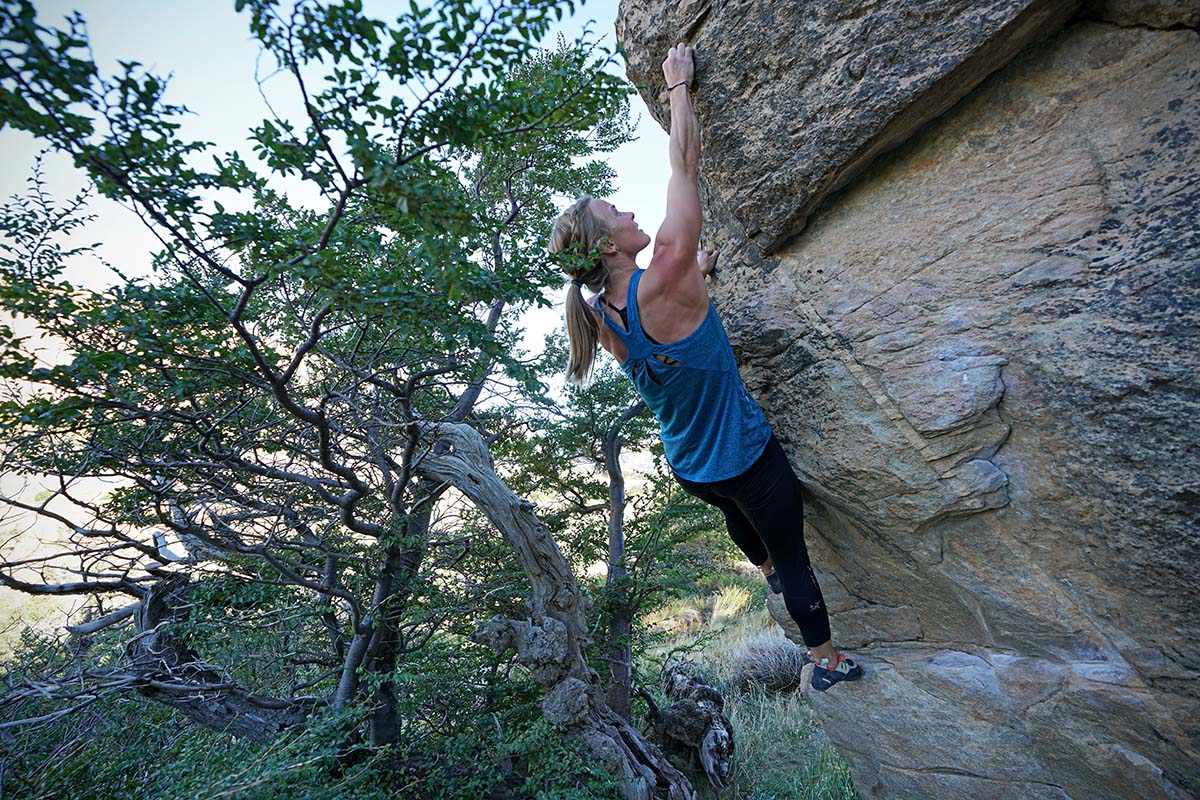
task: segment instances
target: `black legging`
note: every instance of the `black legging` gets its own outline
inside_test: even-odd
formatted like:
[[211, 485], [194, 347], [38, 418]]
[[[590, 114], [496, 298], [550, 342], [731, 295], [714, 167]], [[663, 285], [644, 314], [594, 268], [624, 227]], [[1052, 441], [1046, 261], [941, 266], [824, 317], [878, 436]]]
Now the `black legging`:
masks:
[[831, 639], [828, 616], [819, 585], [811, 567], [803, 536], [802, 484], [795, 475], [779, 442], [773, 434], [763, 453], [747, 471], [733, 478], [707, 483], [692, 482], [675, 474], [678, 481], [687, 492], [722, 510], [730, 537], [752, 563], [759, 567], [770, 558], [783, 586], [783, 597], [789, 614], [798, 626], [806, 645], [812, 647], [824, 644]]

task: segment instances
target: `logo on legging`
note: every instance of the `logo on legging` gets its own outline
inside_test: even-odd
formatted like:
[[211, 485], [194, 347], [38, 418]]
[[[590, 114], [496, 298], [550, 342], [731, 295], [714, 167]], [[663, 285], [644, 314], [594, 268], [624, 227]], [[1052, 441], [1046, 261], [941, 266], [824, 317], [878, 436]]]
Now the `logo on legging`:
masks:
[[818, 601], [810, 606], [810, 611], [816, 611], [820, 609], [822, 604], [821, 601]]

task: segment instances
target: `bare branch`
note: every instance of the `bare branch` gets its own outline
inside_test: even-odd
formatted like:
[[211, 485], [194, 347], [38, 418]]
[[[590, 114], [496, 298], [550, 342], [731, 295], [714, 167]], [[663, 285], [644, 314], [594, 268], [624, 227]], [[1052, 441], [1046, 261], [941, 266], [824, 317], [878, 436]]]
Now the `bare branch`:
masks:
[[69, 625], [65, 628], [71, 633], [77, 636], [89, 635], [102, 629], [123, 621], [133, 616], [140, 608], [140, 602], [131, 604], [89, 622], [76, 625]]

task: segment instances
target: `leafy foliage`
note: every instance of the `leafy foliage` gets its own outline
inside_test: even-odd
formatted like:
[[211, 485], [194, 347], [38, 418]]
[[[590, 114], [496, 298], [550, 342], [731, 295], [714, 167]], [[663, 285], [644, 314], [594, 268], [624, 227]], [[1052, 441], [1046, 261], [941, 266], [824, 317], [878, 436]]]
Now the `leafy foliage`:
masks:
[[[359, 800], [440, 798], [470, 800], [486, 797], [584, 799], [616, 797], [612, 778], [597, 773], [577, 747], [541, 719], [538, 688], [507, 662], [480, 660], [478, 654], [442, 644], [427, 650], [404, 671], [406, 731], [398, 745], [369, 751], [346, 747], [366, 725], [361, 708], [315, 713], [303, 729], [267, 743], [235, 738], [190, 722], [176, 711], [120, 693], [103, 695], [85, 709], [45, 724], [19, 727], [2, 745], [7, 788], [33, 800], [69, 796], [89, 800], [183, 797], [213, 799], [225, 797], [306, 800], [349, 798]], [[23, 669], [45, 675], [69, 667], [82, 657], [98, 662], [114, 657], [115, 636], [85, 643], [85, 653], [65, 648], [52, 638], [27, 633], [5, 667], [9, 682]], [[26, 717], [52, 714], [69, 706], [65, 701], [41, 698], [24, 700], [18, 713]]]
[[[171, 650], [151, 668], [134, 647], [106, 664], [174, 687], [199, 680], [266, 695], [246, 701], [279, 708], [302, 696], [337, 711], [372, 703], [369, 739], [380, 746], [398, 741], [403, 720], [397, 686], [403, 665], [444, 630], [513, 599], [461, 588], [446, 577], [456, 512], [417, 471], [419, 426], [438, 420], [463, 421], [516, 386], [536, 395], [544, 391], [514, 347], [519, 317], [559, 277], [542, 253], [541, 240], [562, 194], [608, 191], [611, 172], [593, 157], [628, 140], [627, 86], [604, 70], [612, 56], [588, 41], [538, 45], [572, 1], [413, 3], [391, 22], [370, 18], [359, 1], [237, 2], [253, 34], [304, 99], [301, 119], [266, 118], [251, 131], [254, 159], [181, 136], [186, 107], [168, 100], [168, 81], [131, 60], [107, 76], [92, 61], [83, 16], [72, 13], [63, 30], [43, 26], [29, 0], [5, 0], [0, 22], [0, 124], [28, 132], [75, 161], [88, 187], [64, 206], [50, 197], [39, 170], [30, 177], [28, 192], [0, 208], [0, 299], [65, 353], [45, 360], [7, 327], [0, 330], [0, 421], [7, 433], [0, 455], [4, 470], [54, 477], [46, 498], [5, 497], [11, 515], [41, 515], [66, 528], [65, 547], [0, 571], [0, 583], [29, 593], [90, 595], [109, 612], [126, 596], [138, 603], [137, 626], [162, 633]], [[162, 242], [150, 277], [126, 277], [106, 290], [71, 285], [62, 270], [95, 249], [78, 241], [88, 222], [86, 199], [97, 194], [132, 206]], [[313, 184], [323, 202], [302, 206], [279, 188], [286, 179]], [[97, 498], [85, 482], [99, 477], [118, 487]], [[185, 588], [166, 591], [165, 576], [190, 575]]]
[[[604, 797], [615, 787], [540, 716], [539, 688], [512, 663], [468, 641], [476, 620], [524, 616], [530, 582], [482, 516], [417, 468], [429, 445], [420, 430], [436, 421], [469, 422], [485, 434], [511, 484], [535, 501], [570, 562], [581, 570], [607, 557], [605, 437], [618, 428], [631, 449], [654, 449], [654, 422], [629, 413], [635, 399], [627, 380], [609, 367], [586, 394], [573, 389], [554, 403], [546, 385], [563, 358], [558, 344], [540, 361], [518, 352], [519, 320], [562, 276], [541, 246], [562, 195], [608, 193], [612, 172], [596, 157], [629, 139], [627, 86], [604, 71], [612, 56], [586, 41], [537, 46], [570, 1], [413, 3], [391, 22], [367, 17], [361, 2], [238, 0], [251, 32], [304, 99], [301, 119], [265, 118], [251, 130], [252, 158], [181, 137], [184, 106], [168, 101], [168, 81], [130, 60], [107, 76], [92, 63], [84, 18], [72, 14], [63, 31], [43, 26], [29, 0], [0, 0], [0, 124], [31, 133], [80, 167], [88, 188], [62, 205], [35, 170], [26, 194], [0, 207], [0, 300], [63, 349], [63, 357], [45, 359], [9, 328], [0, 328], [0, 464], [4, 470], [51, 477], [49, 495], [3, 497], [13, 515], [42, 515], [65, 528], [63, 548], [0, 568], [0, 583], [29, 593], [89, 595], [95, 610], [65, 656], [53, 641], [31, 642], [9, 669], [5, 716], [90, 719], [100, 741], [117, 741], [131, 728], [139, 761], [113, 759], [91, 776], [95, 796], [296, 797]], [[620, 581], [589, 584], [598, 629], [618, 605], [636, 610], [693, 587], [712, 566], [720, 526], [674, 488], [659, 452], [654, 474], [631, 495]], [[63, 268], [95, 250], [79, 241], [96, 194], [134, 208], [162, 243], [150, 276], [128, 277], [103, 290], [70, 284]], [[31, 796], [52, 795], [73, 783], [97, 751], [78, 727], [22, 728], [18, 769]], [[322, 202], [306, 207], [281, 188], [288, 180], [312, 184]], [[609, 643], [601, 634], [589, 654], [599, 667]], [[110, 481], [99, 495], [87, 481]]]

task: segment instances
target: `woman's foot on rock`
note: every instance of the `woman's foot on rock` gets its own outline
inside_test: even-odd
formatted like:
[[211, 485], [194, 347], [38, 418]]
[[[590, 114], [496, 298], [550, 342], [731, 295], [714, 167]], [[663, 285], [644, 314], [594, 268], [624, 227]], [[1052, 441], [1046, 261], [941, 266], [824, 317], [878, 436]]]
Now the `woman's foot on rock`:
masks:
[[845, 681], [854, 681], [860, 679], [864, 673], [862, 666], [838, 652], [835, 664], [831, 665], [827, 657], [814, 662], [811, 684], [815, 690], [823, 692], [837, 683]]

